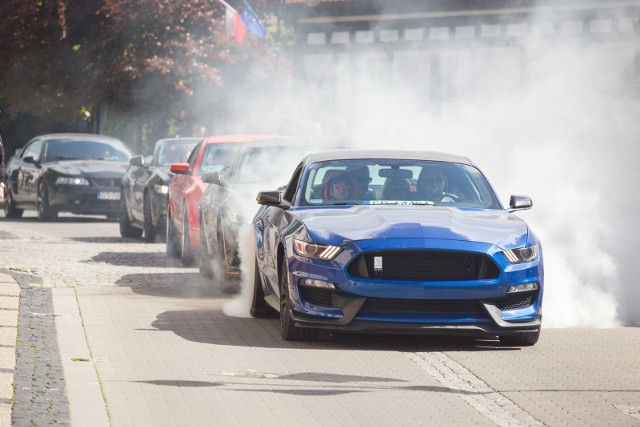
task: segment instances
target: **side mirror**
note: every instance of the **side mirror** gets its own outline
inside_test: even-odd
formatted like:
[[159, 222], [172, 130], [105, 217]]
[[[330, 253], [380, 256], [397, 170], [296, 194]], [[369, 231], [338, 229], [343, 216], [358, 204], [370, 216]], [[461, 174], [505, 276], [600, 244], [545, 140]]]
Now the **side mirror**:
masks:
[[129, 165], [134, 166], [144, 166], [144, 157], [141, 155], [138, 155], [131, 157], [129, 161]]
[[219, 172], [209, 172], [204, 174], [203, 174], [201, 178], [202, 182], [209, 184], [222, 185], [223, 185], [222, 177]]
[[172, 163], [170, 167], [170, 171], [176, 174], [188, 174], [190, 165], [188, 164], [190, 163]]
[[281, 206], [281, 193], [278, 191], [262, 191], [258, 193], [256, 199], [257, 203], [261, 205], [274, 206]]
[[533, 205], [532, 199], [528, 196], [520, 195], [512, 195], [510, 198], [509, 208], [509, 212], [514, 212], [512, 211], [531, 209]]
[[26, 163], [35, 164], [33, 165], [38, 165], [39, 161], [33, 156], [27, 156], [23, 158], [23, 161]]

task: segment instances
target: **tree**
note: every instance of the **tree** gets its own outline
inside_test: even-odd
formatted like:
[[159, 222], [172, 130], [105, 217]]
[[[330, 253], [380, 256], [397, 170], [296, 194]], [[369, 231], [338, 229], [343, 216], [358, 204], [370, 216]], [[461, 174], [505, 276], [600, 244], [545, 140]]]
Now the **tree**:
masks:
[[[222, 88], [227, 64], [236, 64], [235, 70], [250, 70], [258, 57], [268, 69], [270, 42], [254, 39], [240, 46], [227, 39], [224, 24], [225, 7], [218, 0], [187, 0], [178, 2], [161, 0], [85, 0], [78, 2], [63, 0], [44, 0], [29, 2], [18, 0], [3, 0], [0, 4], [0, 15], [4, 18], [0, 30], [0, 53], [6, 66], [0, 70], [0, 102], [6, 105], [12, 117], [25, 112], [37, 117], [65, 121], [92, 120], [101, 105], [108, 105], [133, 116], [152, 117], [155, 124], [185, 116], [188, 123], [192, 114], [190, 106], [202, 91], [214, 94]], [[267, 1], [253, 0], [253, 7], [265, 13]], [[247, 67], [236, 67], [244, 63]]]

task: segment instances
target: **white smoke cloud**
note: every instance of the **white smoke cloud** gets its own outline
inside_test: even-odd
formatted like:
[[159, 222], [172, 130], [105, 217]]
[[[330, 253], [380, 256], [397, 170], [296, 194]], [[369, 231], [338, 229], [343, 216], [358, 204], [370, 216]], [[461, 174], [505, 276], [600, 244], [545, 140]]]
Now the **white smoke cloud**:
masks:
[[[543, 242], [545, 265], [544, 327], [640, 325], [640, 287], [635, 285], [634, 248], [640, 236], [634, 218], [640, 204], [636, 187], [640, 182], [639, 154], [640, 124], [640, 101], [634, 93], [634, 59], [636, 47], [633, 40], [596, 43], [575, 38], [565, 43], [560, 35], [555, 39], [530, 37], [524, 47], [478, 48], [473, 56], [458, 48], [442, 54], [442, 72], [455, 74], [443, 88], [437, 88], [441, 102], [433, 104], [429, 85], [420, 84], [420, 72], [429, 80], [429, 53], [397, 53], [391, 66], [384, 67], [376, 55], [339, 58], [333, 67], [330, 56], [306, 59], [316, 81], [308, 87], [300, 83], [295, 86], [295, 96], [282, 98], [282, 122], [295, 129], [298, 123], [316, 123], [318, 128], [309, 127], [311, 137], [323, 132], [340, 136], [347, 134], [363, 148], [402, 148], [448, 152], [467, 156], [477, 163], [492, 183], [505, 206], [511, 194], [527, 194], [533, 197], [534, 209], [517, 214], [526, 220]], [[543, 26], [533, 19], [528, 25], [534, 33]], [[253, 274], [243, 285], [253, 285]]]

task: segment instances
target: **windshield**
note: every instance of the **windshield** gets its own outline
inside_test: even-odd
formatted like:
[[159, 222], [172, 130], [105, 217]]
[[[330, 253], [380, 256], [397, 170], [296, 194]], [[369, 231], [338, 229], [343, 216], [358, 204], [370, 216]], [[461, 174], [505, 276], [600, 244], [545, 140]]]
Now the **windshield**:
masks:
[[123, 162], [127, 162], [131, 155], [127, 148], [122, 144], [115, 142], [94, 141], [82, 140], [51, 140], [45, 145], [44, 161], [48, 162], [68, 160], [101, 160]]
[[169, 168], [171, 164], [175, 163], [186, 162], [193, 147], [197, 144], [198, 140], [165, 140], [160, 142], [157, 148], [157, 154], [156, 165], [159, 166]]
[[274, 185], [278, 186], [287, 182], [291, 175], [292, 171], [302, 158], [310, 152], [316, 150], [317, 147], [297, 146], [290, 145], [282, 146], [261, 146], [257, 145], [245, 150], [235, 166], [232, 176], [229, 177], [230, 182], [241, 184], [253, 184]]
[[374, 159], [370, 160], [343, 160], [318, 163], [312, 166], [306, 175], [306, 179], [302, 187], [301, 205], [346, 205], [359, 204], [380, 205], [384, 204], [397, 205], [438, 205], [473, 208], [499, 209], [500, 205], [490, 186], [480, 171], [471, 166], [453, 163], [406, 160]]
[[201, 175], [205, 173], [216, 172], [221, 172], [233, 159], [239, 148], [239, 144], [224, 144], [218, 143], [212, 144], [211, 143], [205, 145], [197, 175]]

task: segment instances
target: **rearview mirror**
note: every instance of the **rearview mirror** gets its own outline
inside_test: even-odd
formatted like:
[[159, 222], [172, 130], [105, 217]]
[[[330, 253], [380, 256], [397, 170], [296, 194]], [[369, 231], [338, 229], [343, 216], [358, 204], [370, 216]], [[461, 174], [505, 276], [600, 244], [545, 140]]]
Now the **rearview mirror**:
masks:
[[380, 169], [377, 174], [381, 177], [388, 178], [395, 177], [408, 179], [413, 177], [413, 171], [406, 169], [390, 169]]

